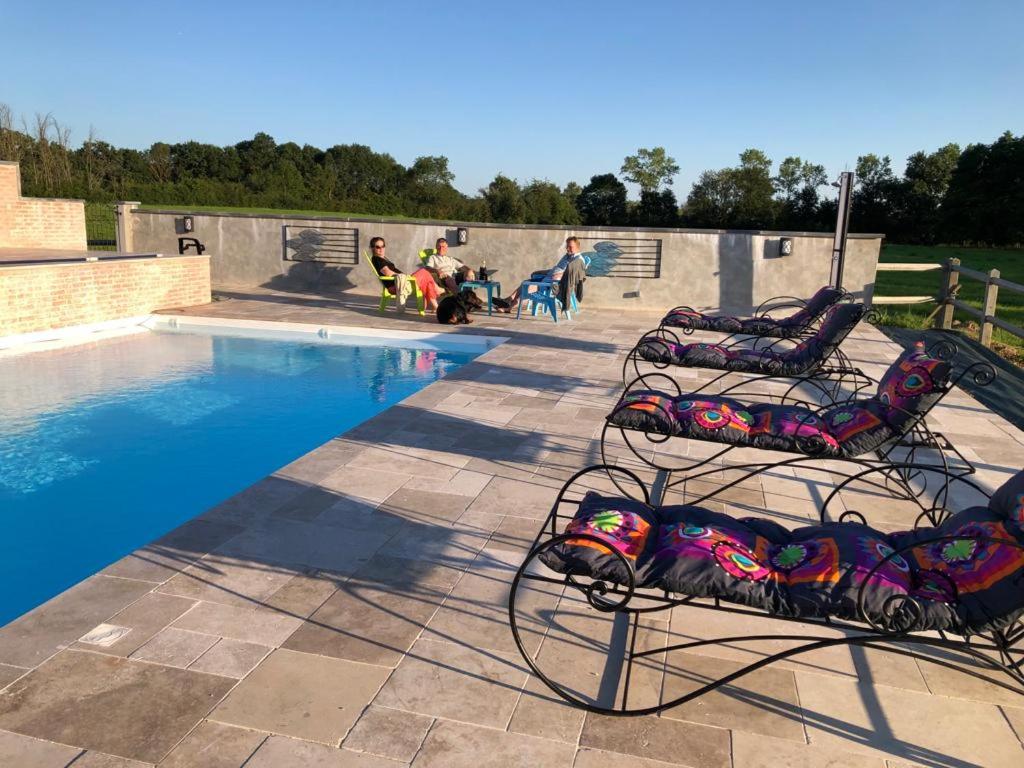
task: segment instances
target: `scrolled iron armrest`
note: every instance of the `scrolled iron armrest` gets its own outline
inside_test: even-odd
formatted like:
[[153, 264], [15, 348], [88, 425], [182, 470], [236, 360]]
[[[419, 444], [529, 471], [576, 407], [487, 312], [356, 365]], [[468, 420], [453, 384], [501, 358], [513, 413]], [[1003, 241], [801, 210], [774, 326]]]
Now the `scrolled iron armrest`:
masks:
[[784, 308], [786, 307], [799, 309], [807, 307], [807, 301], [798, 297], [792, 296], [777, 296], [764, 301], [754, 310], [754, 316], [760, 318], [767, 317], [766, 312], [773, 309]]
[[617, 473], [623, 475], [634, 482], [641, 489], [643, 496], [643, 503], [650, 508], [650, 492], [640, 477], [630, 470], [616, 465], [604, 464], [595, 464], [587, 467], [571, 476], [563, 485], [558, 494], [554, 503], [553, 510], [557, 508], [560, 503], [577, 503], [565, 500], [565, 496], [580, 479], [588, 474], [602, 472], [608, 474]]
[[[512, 588], [513, 594], [517, 583], [526, 572], [531, 562], [544, 553], [562, 544], [584, 540], [605, 549], [623, 565], [628, 578], [627, 583], [623, 587], [625, 592], [617, 602], [609, 600], [605, 597], [608, 593], [608, 586], [605, 580], [589, 576], [581, 576], [577, 574], [565, 573], [566, 581], [583, 593], [592, 607], [601, 612], [615, 612], [624, 610], [632, 598], [636, 587], [636, 576], [635, 565], [618, 550], [603, 539], [595, 535], [583, 533], [564, 533], [552, 537], [533, 548], [526, 557], [515, 577]], [[592, 579], [590, 584], [581, 583], [579, 579]]]
[[[848, 486], [855, 482], [861, 481], [886, 491], [885, 486], [864, 478], [874, 474], [885, 474], [893, 471], [912, 472], [927, 472], [945, 477], [947, 482], [940, 501], [927, 508], [918, 502], [923, 511], [915, 522], [915, 529], [919, 520], [929, 511], [944, 509], [949, 493], [949, 485], [954, 482], [959, 482], [978, 492], [987, 500], [991, 494], [973, 481], [966, 478], [968, 473], [963, 471], [955, 472], [941, 465], [893, 462], [884, 466], [876, 466], [851, 475], [834, 487], [822, 503], [819, 512], [819, 518], [822, 523], [828, 522], [828, 509], [833, 500]], [[866, 523], [864, 516], [851, 510], [840, 514], [838, 522], [845, 522], [844, 517], [852, 513], [857, 515], [862, 523]]]
[[[640, 346], [646, 344], [661, 344], [665, 347], [666, 354], [671, 353], [668, 344], [670, 340], [679, 345], [681, 342], [678, 336], [668, 327], [660, 327], [645, 332], [633, 348], [629, 354], [635, 356], [639, 355]], [[667, 365], [667, 363], [652, 363], [656, 365]]]
[[[647, 379], [663, 379], [670, 383], [675, 390], [677, 397], [683, 394], [679, 385], [672, 377], [666, 374], [658, 373], [649, 373], [640, 375], [627, 383], [620, 399], [620, 406], [623, 398], [628, 394], [635, 389], [654, 389], [648, 384]], [[638, 387], [638, 384], [643, 385]]]
[[994, 366], [987, 362], [983, 361], [978, 361], [966, 367], [951, 378], [949, 383], [953, 386], [958, 386], [960, 382], [969, 377], [976, 386], [987, 386], [993, 382], [997, 377], [997, 372]]
[[[883, 605], [883, 612], [889, 620], [886, 624], [880, 624], [868, 616], [865, 606], [865, 596], [875, 574], [888, 563], [896, 558], [905, 559], [904, 554], [909, 553], [918, 548], [941, 542], [949, 542], [970, 539], [986, 544], [1004, 544], [1015, 548], [1024, 553], [1024, 545], [1014, 539], [1007, 539], [981, 535], [948, 534], [915, 541], [895, 549], [878, 562], [864, 577], [857, 594], [858, 613], [862, 621], [881, 633], [892, 635], [903, 635], [920, 629], [917, 625], [924, 616], [924, 611], [921, 600], [909, 594], [898, 594], [890, 596]], [[954, 592], [954, 599], [958, 596], [955, 582], [946, 577], [947, 582]]]

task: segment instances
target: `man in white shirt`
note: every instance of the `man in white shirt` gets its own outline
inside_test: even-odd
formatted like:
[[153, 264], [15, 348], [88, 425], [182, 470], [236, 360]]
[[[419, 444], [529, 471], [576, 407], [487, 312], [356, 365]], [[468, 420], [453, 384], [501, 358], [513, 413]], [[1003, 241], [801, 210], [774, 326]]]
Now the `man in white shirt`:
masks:
[[[571, 236], [565, 240], [566, 252], [552, 268], [532, 273], [530, 279], [535, 282], [548, 279], [552, 282], [559, 281], [568, 266], [574, 259], [578, 258], [581, 250], [579, 239], [575, 236]], [[495, 307], [504, 312], [515, 309], [520, 299], [521, 286], [505, 299], [498, 298], [493, 301]], [[529, 286], [529, 293], [537, 290], [537, 286]]]
[[438, 281], [452, 294], [458, 294], [458, 285], [465, 281], [475, 279], [475, 272], [458, 259], [448, 255], [448, 241], [444, 238], [440, 238], [436, 241], [434, 254], [429, 257], [426, 262], [427, 269], [434, 273]]

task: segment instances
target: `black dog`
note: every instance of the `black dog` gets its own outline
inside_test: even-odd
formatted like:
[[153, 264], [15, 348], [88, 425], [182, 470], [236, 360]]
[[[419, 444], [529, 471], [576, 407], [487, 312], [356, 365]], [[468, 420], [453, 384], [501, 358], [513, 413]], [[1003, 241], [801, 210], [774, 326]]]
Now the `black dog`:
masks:
[[473, 321], [467, 316], [473, 309], [471, 301], [468, 297], [472, 293], [462, 292], [455, 296], [448, 296], [440, 300], [437, 311], [437, 321], [442, 324], [468, 324]]

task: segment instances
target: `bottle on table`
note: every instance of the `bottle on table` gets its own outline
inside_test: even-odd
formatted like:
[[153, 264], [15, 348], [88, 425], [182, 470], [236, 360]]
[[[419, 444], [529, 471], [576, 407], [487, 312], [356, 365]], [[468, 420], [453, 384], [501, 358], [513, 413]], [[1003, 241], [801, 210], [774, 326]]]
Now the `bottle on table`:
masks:
[[484, 260], [481, 265], [479, 277], [482, 282], [488, 282], [487, 270], [486, 265], [486, 261]]

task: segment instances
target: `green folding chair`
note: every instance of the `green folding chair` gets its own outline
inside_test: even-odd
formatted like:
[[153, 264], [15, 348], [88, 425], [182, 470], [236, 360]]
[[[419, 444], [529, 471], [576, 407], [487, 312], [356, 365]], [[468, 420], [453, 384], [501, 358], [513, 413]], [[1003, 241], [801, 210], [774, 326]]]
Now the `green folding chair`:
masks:
[[[398, 310], [398, 292], [397, 279], [405, 279], [411, 282], [413, 289], [413, 294], [416, 299], [419, 315], [425, 315], [425, 298], [416, 280], [410, 275], [402, 274], [387, 276], [379, 274], [368, 251], [362, 253], [380, 282], [382, 290], [379, 312], [384, 314], [388, 300], [394, 301]], [[389, 291], [389, 286], [394, 287], [394, 294]]]

